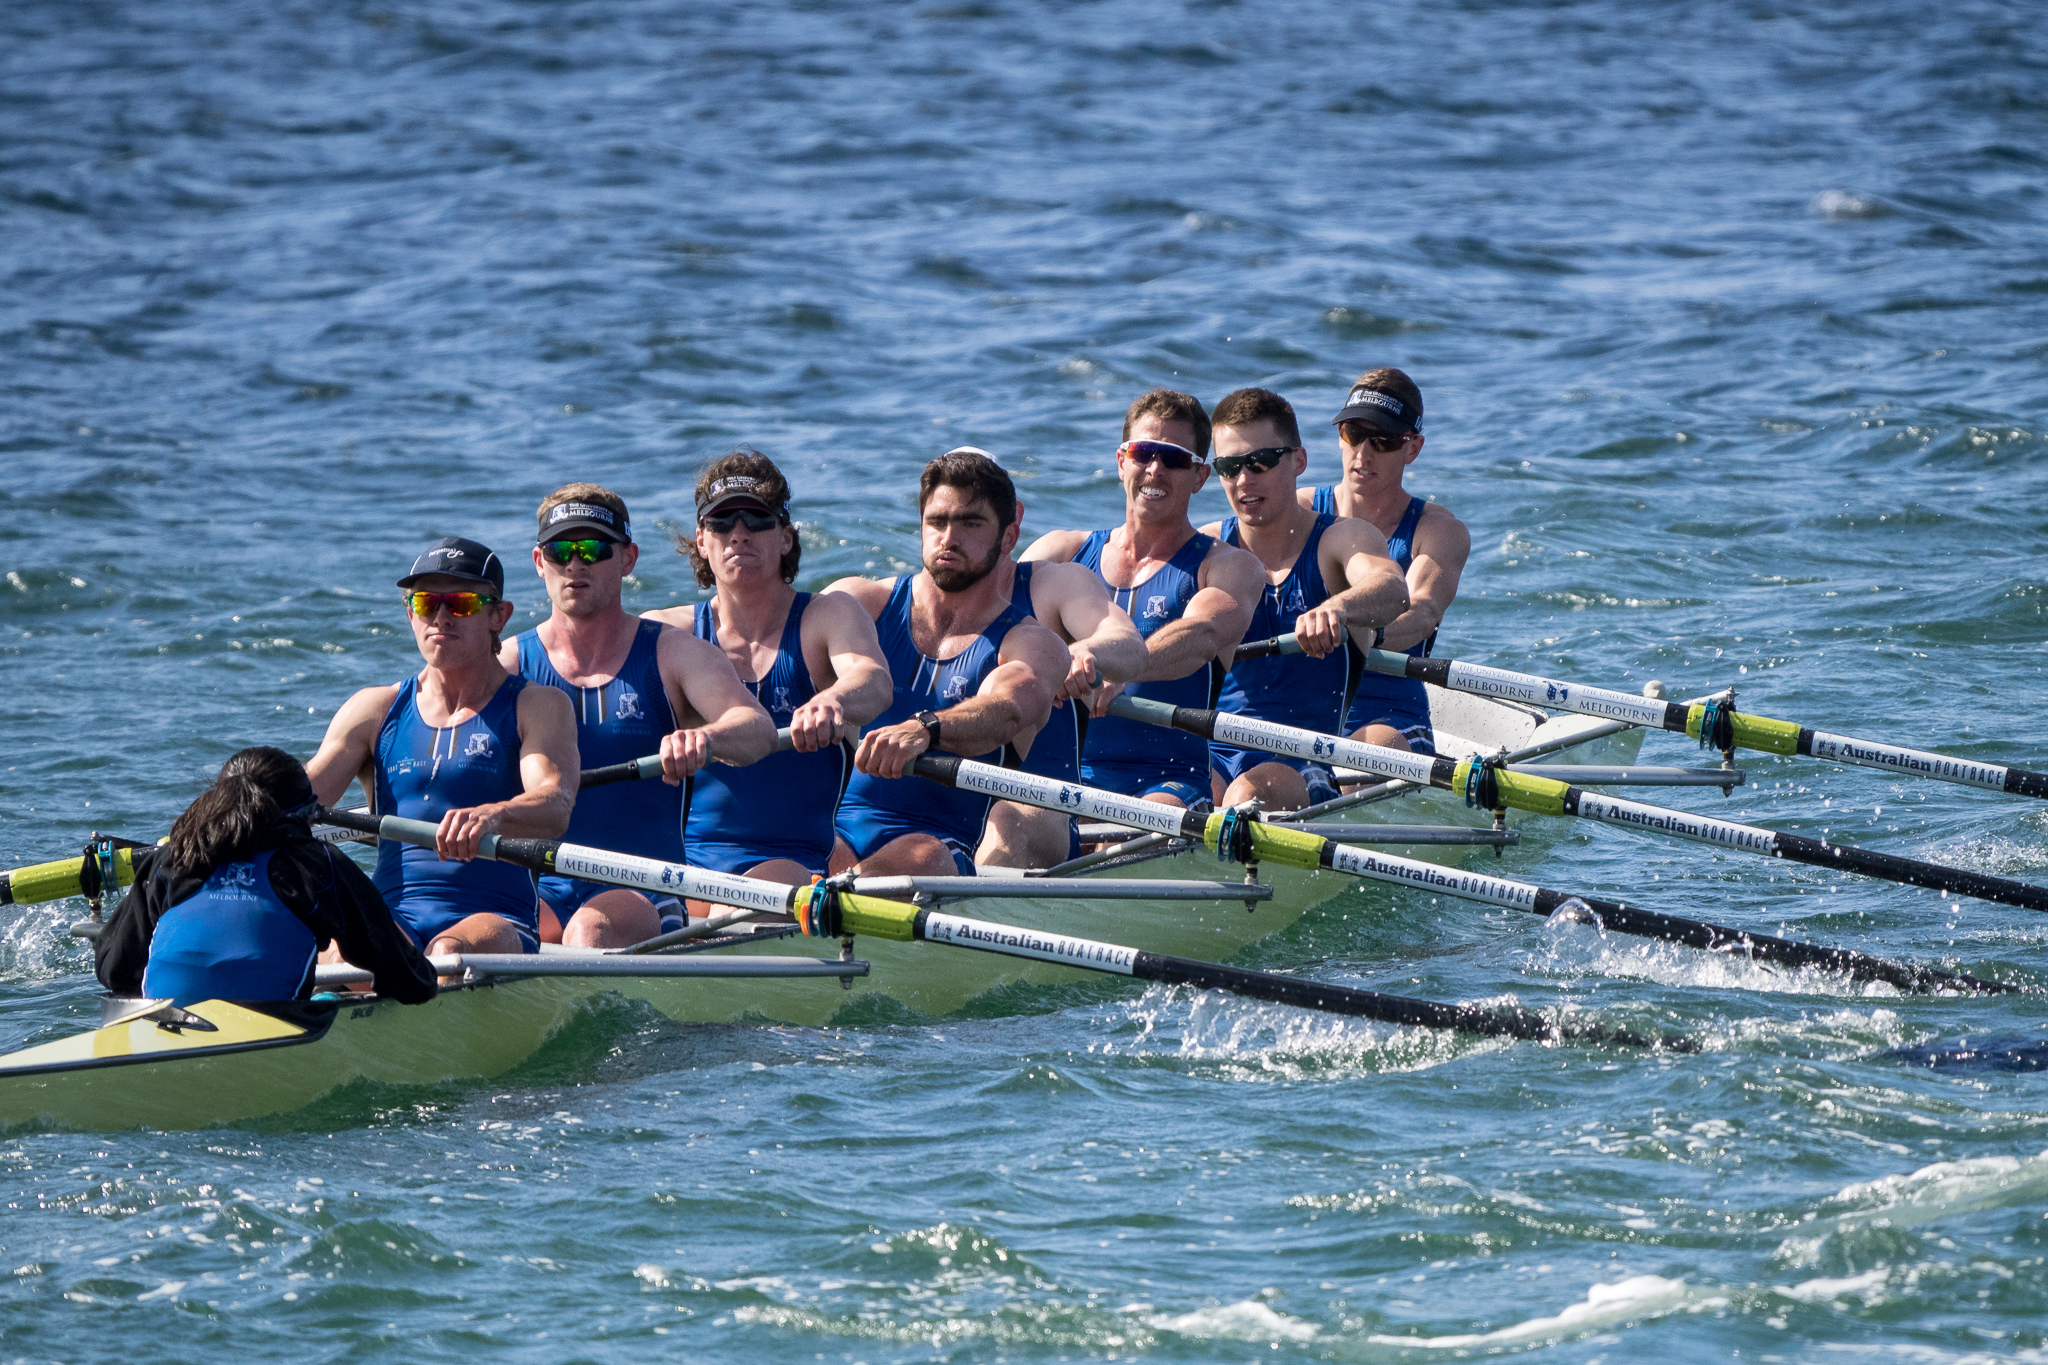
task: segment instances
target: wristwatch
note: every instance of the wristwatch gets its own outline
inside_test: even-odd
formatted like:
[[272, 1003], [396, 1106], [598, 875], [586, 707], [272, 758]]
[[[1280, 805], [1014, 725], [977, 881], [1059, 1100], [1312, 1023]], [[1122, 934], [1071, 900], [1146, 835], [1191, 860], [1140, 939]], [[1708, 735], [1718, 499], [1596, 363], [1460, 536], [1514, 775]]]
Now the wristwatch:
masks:
[[923, 726], [928, 736], [928, 751], [939, 749], [941, 723], [939, 715], [934, 711], [927, 709], [916, 713], [913, 719]]

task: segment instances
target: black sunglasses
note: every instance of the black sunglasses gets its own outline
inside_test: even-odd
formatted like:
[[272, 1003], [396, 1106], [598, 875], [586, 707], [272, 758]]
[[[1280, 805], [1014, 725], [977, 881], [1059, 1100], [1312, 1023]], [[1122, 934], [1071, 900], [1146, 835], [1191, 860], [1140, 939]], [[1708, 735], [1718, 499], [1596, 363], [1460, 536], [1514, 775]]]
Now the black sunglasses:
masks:
[[1396, 435], [1389, 435], [1363, 421], [1347, 421], [1339, 424], [1340, 439], [1345, 443], [1354, 447], [1369, 444], [1373, 450], [1382, 453], [1392, 453], [1406, 444], [1413, 432]]
[[779, 525], [779, 518], [775, 513], [752, 509], [736, 509], [731, 511], [710, 513], [701, 519], [703, 525], [719, 535], [731, 532], [736, 523], [743, 525], [748, 531], [758, 533], [767, 531]]
[[1220, 477], [1226, 479], [1234, 478], [1248, 467], [1255, 472], [1265, 472], [1277, 466], [1283, 458], [1293, 454], [1298, 447], [1287, 446], [1264, 448], [1232, 456], [1218, 456], [1212, 463]]

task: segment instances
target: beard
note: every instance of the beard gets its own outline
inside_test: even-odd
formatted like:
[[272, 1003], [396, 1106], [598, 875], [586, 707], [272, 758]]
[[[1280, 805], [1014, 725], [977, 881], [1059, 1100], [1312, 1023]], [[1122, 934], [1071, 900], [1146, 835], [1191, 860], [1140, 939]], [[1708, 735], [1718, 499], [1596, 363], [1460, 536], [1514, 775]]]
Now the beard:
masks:
[[990, 551], [985, 560], [979, 564], [965, 569], [936, 569], [926, 566], [936, 586], [943, 592], [954, 593], [965, 591], [986, 578], [994, 569], [1002, 553], [999, 541]]

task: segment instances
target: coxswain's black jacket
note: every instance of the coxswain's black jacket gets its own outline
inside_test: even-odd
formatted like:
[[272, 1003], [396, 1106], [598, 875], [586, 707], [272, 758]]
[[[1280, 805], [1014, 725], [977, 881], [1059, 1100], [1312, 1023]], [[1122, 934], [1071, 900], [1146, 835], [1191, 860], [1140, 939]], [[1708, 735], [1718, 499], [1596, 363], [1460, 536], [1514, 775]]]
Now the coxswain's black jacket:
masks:
[[[289, 819], [257, 833], [244, 857], [276, 848], [269, 865], [271, 884], [280, 901], [314, 933], [322, 950], [337, 941], [348, 963], [372, 971], [378, 994], [406, 1003], [422, 1003], [437, 995], [436, 973], [396, 920], [375, 886], [353, 861], [313, 838], [305, 822]], [[140, 995], [153, 934], [161, 915], [203, 889], [207, 876], [175, 872], [161, 862], [161, 847], [134, 851], [135, 881], [97, 937], [95, 951], [98, 980], [112, 993]]]

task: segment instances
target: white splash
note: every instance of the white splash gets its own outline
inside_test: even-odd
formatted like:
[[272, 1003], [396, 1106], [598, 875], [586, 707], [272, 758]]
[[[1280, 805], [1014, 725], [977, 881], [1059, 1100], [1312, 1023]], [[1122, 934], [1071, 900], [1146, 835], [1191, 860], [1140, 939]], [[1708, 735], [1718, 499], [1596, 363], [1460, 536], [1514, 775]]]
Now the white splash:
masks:
[[1641, 1274], [1611, 1284], [1590, 1286], [1586, 1299], [1553, 1316], [1533, 1319], [1494, 1332], [1427, 1336], [1372, 1335], [1367, 1339], [1375, 1344], [1436, 1349], [1450, 1349], [1564, 1340], [1634, 1319], [1668, 1314], [1690, 1306], [1706, 1307], [1726, 1301], [1715, 1296], [1692, 1304], [1694, 1296], [1683, 1281]]
[[1160, 1315], [1149, 1319], [1149, 1326], [1187, 1336], [1254, 1341], [1308, 1341], [1319, 1333], [1315, 1325], [1288, 1318], [1254, 1299], [1216, 1307], [1205, 1308], [1175, 1316]]

